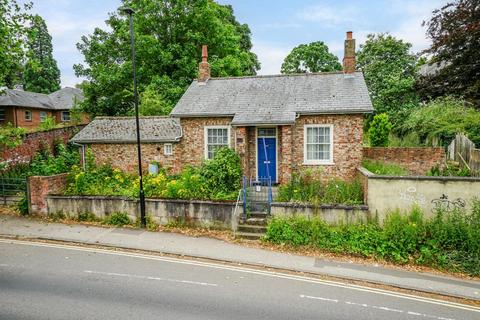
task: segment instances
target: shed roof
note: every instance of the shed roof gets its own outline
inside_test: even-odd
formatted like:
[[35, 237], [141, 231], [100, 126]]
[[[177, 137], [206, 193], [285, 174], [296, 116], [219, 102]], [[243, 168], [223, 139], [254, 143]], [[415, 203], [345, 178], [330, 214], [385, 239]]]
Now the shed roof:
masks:
[[[97, 117], [71, 139], [72, 142], [87, 144], [102, 143], [136, 143], [136, 125], [134, 117]], [[174, 119], [169, 117], [140, 117], [140, 135], [142, 142], [148, 143], [163, 142], [174, 142], [178, 141], [182, 134], [182, 130], [178, 119]]]
[[339, 72], [332, 73], [320, 73], [229, 78], [213, 78], [201, 85], [195, 79], [172, 111], [171, 115], [177, 117], [233, 116], [233, 125], [278, 124], [294, 123], [296, 114], [327, 114], [368, 113], [373, 112], [373, 108], [362, 72], [347, 74]]
[[75, 100], [79, 102], [84, 99], [83, 92], [79, 89], [76, 88], [66, 87], [47, 95], [48, 94], [36, 93], [27, 91], [10, 89], [6, 89], [4, 93], [0, 95], [0, 106], [5, 106], [26, 107], [53, 110], [68, 110], [73, 108]]

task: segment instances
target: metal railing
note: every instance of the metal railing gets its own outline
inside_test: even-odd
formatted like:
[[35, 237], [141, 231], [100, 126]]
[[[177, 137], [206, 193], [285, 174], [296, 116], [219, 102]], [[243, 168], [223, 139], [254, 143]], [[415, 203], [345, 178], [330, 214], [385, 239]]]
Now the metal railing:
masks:
[[271, 178], [253, 178], [243, 177], [242, 183], [243, 197], [243, 219], [247, 219], [249, 212], [253, 211], [258, 212], [264, 212], [270, 215], [271, 204], [273, 200], [272, 185]]
[[8, 178], [0, 177], [0, 199], [2, 199], [3, 204], [6, 205], [10, 202], [14, 202], [19, 201], [21, 196], [26, 192], [27, 187], [26, 178]]

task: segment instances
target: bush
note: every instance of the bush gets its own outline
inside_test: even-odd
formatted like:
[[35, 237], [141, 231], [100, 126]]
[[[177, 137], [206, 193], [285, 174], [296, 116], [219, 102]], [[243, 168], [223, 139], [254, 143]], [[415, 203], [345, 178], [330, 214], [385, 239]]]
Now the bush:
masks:
[[114, 213], [106, 217], [103, 221], [104, 224], [110, 225], [121, 226], [130, 225], [133, 223], [132, 222], [128, 216], [127, 213], [121, 212], [117, 212], [119, 213]]
[[472, 209], [470, 213], [460, 210], [456, 210], [452, 212], [438, 211], [432, 219], [424, 219], [422, 211], [418, 208], [413, 208], [406, 216], [397, 211], [390, 213], [381, 227], [375, 220], [357, 224], [342, 224], [334, 226], [327, 225], [323, 220], [317, 218], [309, 219], [304, 217], [274, 218], [268, 223], [265, 240], [273, 243], [312, 247], [334, 252], [351, 254], [364, 257], [383, 259], [401, 264], [410, 263], [435, 267], [446, 270], [467, 273], [473, 276], [480, 276], [480, 199], [472, 200]]
[[317, 205], [322, 204], [341, 204], [354, 205], [363, 203], [363, 192], [361, 184], [359, 181], [348, 182], [336, 179], [327, 181], [322, 180], [321, 171], [305, 170], [298, 173], [293, 174], [291, 180], [286, 184], [279, 186], [277, 201], [288, 202], [305, 202], [312, 203]]
[[[143, 181], [145, 196], [149, 198], [220, 200], [235, 200], [239, 189], [242, 174], [238, 155], [230, 149], [220, 149], [212, 160], [208, 161], [199, 168], [187, 167], [178, 175], [167, 175], [164, 170], [160, 170], [158, 174], [153, 175], [149, 174], [144, 176]], [[117, 169], [113, 169], [110, 165], [95, 166], [93, 160], [89, 159], [85, 172], [77, 166], [72, 167], [72, 170], [68, 176], [68, 181], [66, 195], [97, 195], [126, 196], [132, 198], [138, 197], [139, 191], [139, 179], [136, 175], [125, 173]]]
[[387, 114], [386, 113], [382, 113], [374, 116], [369, 128], [368, 133], [370, 141], [371, 146], [376, 147], [387, 147], [389, 140], [389, 136], [392, 129], [392, 125]]
[[400, 176], [404, 176], [409, 174], [408, 170], [400, 166], [395, 164], [387, 163], [380, 161], [365, 160], [362, 162], [362, 166], [366, 169], [375, 174], [380, 175]]
[[85, 213], [79, 213], [77, 217], [77, 220], [81, 222], [97, 222], [101, 220], [94, 214], [89, 212]]
[[472, 176], [472, 172], [466, 167], [462, 167], [457, 163], [449, 161], [444, 168], [440, 168], [438, 165], [433, 167], [427, 172], [427, 176], [458, 176], [465, 177]]
[[4, 126], [0, 126], [0, 150], [4, 148], [13, 148], [17, 146], [22, 144], [22, 141], [27, 132], [26, 129], [18, 127], [19, 128], [15, 127], [10, 123], [8, 123], [8, 124]]
[[57, 127], [57, 125], [55, 119], [52, 117], [46, 117], [39, 125], [37, 129], [40, 131], [48, 131]]

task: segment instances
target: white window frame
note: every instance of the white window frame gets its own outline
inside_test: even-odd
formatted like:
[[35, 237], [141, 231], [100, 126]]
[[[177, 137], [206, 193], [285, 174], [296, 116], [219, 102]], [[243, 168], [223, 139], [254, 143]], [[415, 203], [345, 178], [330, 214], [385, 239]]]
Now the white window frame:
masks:
[[230, 148], [231, 148], [231, 139], [230, 126], [226, 125], [218, 125], [216, 126], [204, 126], [204, 156], [206, 160], [209, 160], [208, 155], [208, 130], [211, 129], [227, 129], [227, 135], [228, 139], [227, 147]]
[[[71, 115], [70, 111], [61, 111], [61, 121], [63, 122], [67, 122], [71, 121]], [[68, 113], [69, 117], [69, 119], [67, 120], [65, 120], [64, 115], [65, 114]]]
[[[41, 123], [42, 122], [43, 122], [47, 119], [48, 115], [46, 111], [40, 111], [39, 114]], [[43, 119], [42, 116], [42, 115], [44, 115]]]
[[33, 114], [32, 110], [25, 110], [25, 116], [24, 114], [25, 121], [32, 121], [33, 119]]
[[[332, 165], [334, 164], [333, 159], [333, 147], [334, 143], [333, 136], [334, 126], [331, 124], [307, 124], [309, 125], [304, 125], [304, 146], [303, 144], [304, 152], [304, 164], [307, 165]], [[329, 128], [330, 136], [330, 142], [329, 155], [330, 155], [329, 159], [322, 159], [324, 160], [316, 159], [307, 159], [307, 134], [308, 128]]]
[[167, 144], [164, 144], [164, 155], [169, 156], [173, 155], [173, 144], [169, 143], [165, 143]]

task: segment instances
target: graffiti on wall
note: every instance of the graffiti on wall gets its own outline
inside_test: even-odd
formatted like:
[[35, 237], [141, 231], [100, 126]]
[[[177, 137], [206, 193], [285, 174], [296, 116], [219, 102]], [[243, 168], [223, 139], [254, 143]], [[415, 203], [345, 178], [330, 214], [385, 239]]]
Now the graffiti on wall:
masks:
[[400, 199], [408, 203], [413, 203], [421, 205], [425, 205], [427, 203], [425, 195], [423, 193], [419, 193], [415, 187], [412, 186], [400, 191], [399, 190]]
[[450, 212], [456, 209], [461, 209], [465, 207], [466, 206], [466, 202], [465, 200], [461, 198], [457, 198], [452, 200], [448, 199], [448, 195], [442, 194], [442, 196], [436, 199], [434, 199], [430, 202], [435, 206], [432, 209], [433, 213], [439, 210]]

